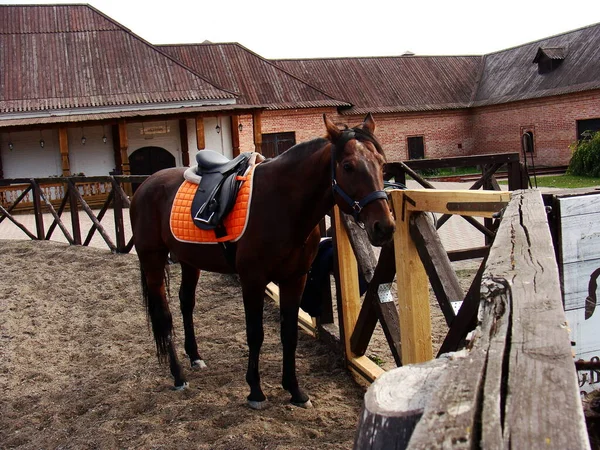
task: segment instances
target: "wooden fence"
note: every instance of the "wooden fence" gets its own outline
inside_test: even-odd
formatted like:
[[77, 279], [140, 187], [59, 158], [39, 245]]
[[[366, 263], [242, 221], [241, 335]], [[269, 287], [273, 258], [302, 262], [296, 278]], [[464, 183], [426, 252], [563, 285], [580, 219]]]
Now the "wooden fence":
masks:
[[[373, 383], [366, 396], [355, 448], [589, 448], [566, 320], [563, 310], [558, 271], [544, 205], [539, 191], [517, 191], [512, 194], [481, 275], [481, 290], [464, 304], [450, 325], [450, 332], [464, 310], [470, 310], [469, 317], [476, 311], [476, 328], [466, 350], [445, 355], [429, 363], [431, 343], [428, 334], [429, 317], [425, 267], [419, 263], [418, 240], [411, 239], [411, 222], [418, 228], [419, 211], [448, 209], [449, 200], [469, 201], [459, 191], [446, 198], [433, 191], [393, 192], [398, 228], [395, 244], [397, 254], [404, 255], [397, 263], [401, 338], [404, 364], [417, 361], [422, 364], [395, 369]], [[490, 208], [499, 201], [491, 198]]]
[[[36, 240], [49, 240], [58, 227], [69, 244], [88, 246], [96, 231], [101, 235], [108, 248], [115, 253], [129, 253], [133, 245], [132, 240], [126, 243], [123, 209], [129, 207], [130, 201], [126, 190], [131, 192], [131, 183], [140, 183], [148, 176], [109, 176], [107, 177], [60, 177], [29, 179], [14, 179], [0, 180], [0, 188], [2, 195], [0, 206], [0, 223], [6, 219], [10, 220], [30, 238]], [[31, 209], [35, 218], [35, 230], [30, 230], [21, 222], [16, 212]], [[109, 208], [113, 210], [114, 222], [114, 235], [110, 235], [101, 222]], [[79, 215], [80, 210], [84, 211], [93, 223], [83, 239], [82, 228]], [[46, 228], [43, 215], [45, 210], [50, 213], [53, 219], [52, 223]], [[70, 218], [70, 228], [63, 221], [62, 216], [68, 209]], [[101, 207], [98, 214], [94, 213], [90, 204]]]

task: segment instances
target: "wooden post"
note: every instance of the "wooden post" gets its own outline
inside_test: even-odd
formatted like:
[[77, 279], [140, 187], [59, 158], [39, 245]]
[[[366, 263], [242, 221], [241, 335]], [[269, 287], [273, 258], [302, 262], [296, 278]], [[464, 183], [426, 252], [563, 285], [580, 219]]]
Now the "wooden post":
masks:
[[255, 151], [262, 154], [262, 115], [261, 111], [257, 111], [253, 113], [253, 135], [254, 139]]
[[124, 226], [123, 213], [123, 202], [121, 196], [119, 193], [119, 182], [113, 177], [111, 177], [113, 197], [113, 205], [114, 219], [116, 238], [116, 249], [117, 253], [123, 253], [126, 245], [125, 240]]
[[195, 120], [196, 130], [196, 134], [197, 150], [201, 150], [205, 149], [205, 141], [204, 122], [202, 117], [201, 116], [197, 116]]
[[351, 349], [351, 338], [360, 310], [360, 297], [357, 262], [350, 242], [341, 218], [339, 207], [335, 206], [333, 215], [334, 243], [337, 257], [336, 262], [336, 268], [338, 276], [337, 290], [338, 298], [338, 316], [340, 324], [340, 335], [345, 354], [347, 364], [353, 375], [371, 382], [385, 371], [365, 356], [355, 356]]
[[33, 188], [33, 192], [32, 192], [34, 211], [36, 226], [37, 240], [44, 240], [45, 236], [44, 227], [43, 217], [43, 213], [41, 207], [41, 197], [42, 193], [39, 184], [33, 179], [31, 179], [31, 184]]
[[189, 151], [188, 140], [187, 119], [179, 119], [180, 142], [182, 158], [182, 165], [186, 167], [190, 167]]
[[447, 359], [438, 359], [422, 364], [414, 364], [390, 370], [377, 379], [368, 389], [365, 395], [354, 445], [355, 450], [367, 449], [372, 450], [399, 449], [407, 448], [411, 436], [424, 410], [434, 393], [439, 379], [444, 373], [447, 363]]
[[403, 191], [392, 191], [392, 197], [397, 227], [394, 239], [397, 273], [398, 296], [402, 355], [402, 364], [408, 364], [422, 362], [432, 359], [431, 325], [428, 282], [427, 275], [415, 245], [410, 236], [409, 225], [413, 212], [403, 206], [406, 197]]
[[127, 123], [123, 120], [119, 122], [118, 126], [119, 130], [119, 143], [122, 166], [121, 169], [123, 175], [130, 175], [130, 166], [128, 157], [127, 153], [128, 149]]
[[69, 200], [71, 216], [71, 221], [73, 234], [73, 238], [76, 245], [81, 245], [82, 241], [81, 236], [81, 227], [79, 217], [78, 199], [75, 190], [77, 189], [76, 185], [70, 181], [66, 183], [65, 194], [69, 196]]
[[238, 115], [232, 115], [231, 118], [232, 145], [232, 154], [235, 159], [240, 153], [240, 132], [239, 127], [240, 123]]
[[70, 175], [70, 169], [69, 154], [68, 141], [67, 128], [64, 126], [59, 126], [59, 150], [61, 155], [62, 167], [62, 176], [66, 177]]

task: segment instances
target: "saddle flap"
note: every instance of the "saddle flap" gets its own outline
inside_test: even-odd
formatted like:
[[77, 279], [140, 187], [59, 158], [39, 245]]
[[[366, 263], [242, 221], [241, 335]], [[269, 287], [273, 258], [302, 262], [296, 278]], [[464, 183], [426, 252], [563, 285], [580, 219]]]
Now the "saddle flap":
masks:
[[209, 172], [202, 172], [202, 177], [192, 203], [192, 207], [191, 212], [193, 220], [196, 226], [204, 230], [212, 230], [216, 229], [222, 225], [223, 220], [233, 206], [240, 186], [243, 181], [237, 178], [244, 174], [248, 166], [248, 161], [250, 157], [250, 153], [244, 153], [232, 161], [228, 161], [225, 165], [213, 166], [213, 170]]

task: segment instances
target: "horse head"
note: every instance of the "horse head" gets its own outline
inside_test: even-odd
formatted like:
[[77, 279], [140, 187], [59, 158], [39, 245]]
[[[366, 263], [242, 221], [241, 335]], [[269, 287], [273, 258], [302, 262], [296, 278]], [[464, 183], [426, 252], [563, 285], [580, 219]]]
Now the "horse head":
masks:
[[395, 223], [388, 204], [387, 195], [384, 191], [383, 176], [383, 169], [385, 162], [385, 156], [382, 148], [374, 136], [375, 124], [373, 117], [369, 113], [359, 127], [339, 129], [331, 120], [324, 115], [324, 120], [331, 146], [331, 169], [332, 183], [335, 201], [342, 211], [353, 216], [356, 222], [364, 226], [371, 244], [381, 246], [392, 239], [395, 228]]

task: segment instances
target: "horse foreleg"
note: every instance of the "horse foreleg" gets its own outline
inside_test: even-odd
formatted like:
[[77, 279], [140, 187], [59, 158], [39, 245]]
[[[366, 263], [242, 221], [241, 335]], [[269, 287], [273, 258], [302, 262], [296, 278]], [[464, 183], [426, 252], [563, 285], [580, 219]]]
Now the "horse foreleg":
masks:
[[300, 389], [296, 374], [296, 353], [298, 334], [298, 318], [299, 306], [306, 279], [306, 275], [299, 278], [280, 283], [280, 306], [281, 328], [281, 340], [283, 348], [283, 365], [282, 384], [283, 388], [289, 391], [291, 395], [291, 403], [297, 406], [308, 408], [312, 407], [309, 397]]
[[180, 306], [182, 313], [185, 337], [185, 349], [186, 353], [190, 359], [191, 367], [203, 369], [207, 366], [199, 354], [195, 334], [193, 319], [193, 313], [195, 305], [195, 292], [199, 277], [200, 271], [192, 266], [182, 262], [181, 264], [182, 272], [182, 280], [179, 292]]
[[250, 287], [246, 283], [242, 283], [246, 325], [247, 342], [249, 347], [249, 356], [246, 380], [250, 388], [250, 393], [247, 398], [249, 406], [254, 409], [262, 409], [266, 401], [266, 398], [260, 386], [259, 361], [260, 350], [264, 339], [263, 320], [264, 295], [265, 287], [254, 283]]

